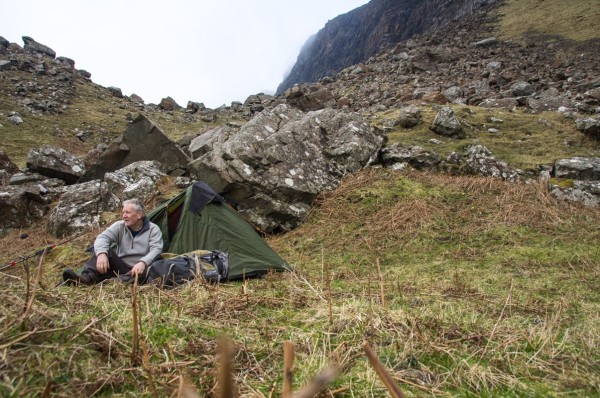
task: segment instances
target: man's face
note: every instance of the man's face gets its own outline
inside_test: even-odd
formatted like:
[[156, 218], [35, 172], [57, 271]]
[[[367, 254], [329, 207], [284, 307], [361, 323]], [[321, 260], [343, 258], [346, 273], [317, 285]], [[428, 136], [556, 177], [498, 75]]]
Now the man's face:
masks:
[[130, 204], [123, 205], [122, 217], [127, 227], [134, 227], [139, 226], [142, 222], [141, 220], [142, 216], [142, 212], [137, 212], [134, 210], [134, 206]]

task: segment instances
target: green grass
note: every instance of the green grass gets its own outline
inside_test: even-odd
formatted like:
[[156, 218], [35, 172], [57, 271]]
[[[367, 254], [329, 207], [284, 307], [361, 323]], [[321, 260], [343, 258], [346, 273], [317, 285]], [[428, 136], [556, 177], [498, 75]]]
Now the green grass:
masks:
[[598, 22], [600, 18], [600, 8], [597, 0], [571, 0], [566, 3], [560, 0], [507, 0], [501, 8], [500, 30], [504, 38], [520, 38], [529, 33], [539, 33], [549, 35], [555, 35], [577, 41], [582, 41], [600, 38], [600, 33], [598, 29]]
[[[216, 345], [223, 336], [235, 344], [234, 375], [242, 396], [278, 396], [282, 390], [283, 342], [293, 341], [296, 352], [294, 377], [296, 390], [329, 364], [338, 364], [342, 373], [328, 388], [340, 397], [386, 396], [385, 388], [366, 359], [362, 346], [367, 341], [407, 396], [600, 396], [598, 333], [600, 326], [599, 211], [555, 202], [540, 184], [510, 184], [488, 179], [397, 172], [373, 169], [349, 178], [335, 191], [322, 196], [305, 224], [291, 232], [269, 240], [272, 246], [295, 267], [295, 272], [209, 287], [197, 281], [170, 292], [143, 286], [138, 293], [142, 339], [148, 347], [149, 370], [132, 362], [132, 288], [116, 283], [92, 287], [55, 287], [63, 267], [82, 262], [85, 239], [57, 248], [43, 263], [43, 276], [28, 316], [21, 318], [26, 304], [26, 275], [22, 267], [2, 274], [4, 306], [0, 314], [3, 379], [0, 384], [4, 396], [37, 396], [49, 387], [55, 396], [91, 395], [104, 396], [152, 396], [149, 373], [160, 396], [175, 396], [182, 376], [203, 396], [211, 395], [216, 381]], [[31, 264], [30, 289], [34, 286], [37, 264]], [[25, 244], [8, 235], [2, 241]], [[31, 230], [31, 239], [42, 233]], [[25, 245], [12, 250], [27, 251]]]
[[[556, 112], [545, 112], [538, 114], [532, 114], [519, 110], [512, 112], [505, 110], [453, 105], [452, 108], [466, 130], [466, 137], [462, 139], [447, 138], [436, 134], [429, 129], [437, 112], [433, 106], [420, 106], [422, 119], [420, 124], [412, 128], [395, 127], [388, 131], [389, 144], [398, 143], [407, 146], [417, 145], [434, 152], [445, 158], [452, 152], [464, 154], [469, 145], [478, 144], [486, 146], [498, 160], [506, 162], [513, 167], [538, 173], [537, 165], [552, 165], [558, 159], [576, 156], [593, 157], [600, 156], [600, 146], [597, 141], [588, 138], [576, 130], [575, 124]], [[381, 128], [398, 118], [399, 110], [390, 110], [377, 114], [372, 123]], [[428, 142], [433, 139], [442, 141], [441, 145]], [[488, 128], [497, 128], [499, 133], [488, 132]], [[502, 120], [496, 123], [492, 120]]]

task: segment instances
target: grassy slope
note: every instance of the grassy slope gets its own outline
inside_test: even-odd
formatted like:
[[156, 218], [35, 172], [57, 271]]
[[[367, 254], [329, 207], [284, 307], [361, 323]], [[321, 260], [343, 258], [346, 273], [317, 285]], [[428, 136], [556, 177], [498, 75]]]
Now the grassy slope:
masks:
[[[540, 114], [527, 113], [520, 110], [512, 112], [500, 109], [492, 109], [452, 105], [455, 113], [465, 127], [467, 137], [463, 139], [449, 139], [438, 135], [429, 130], [437, 111], [430, 106], [420, 106], [422, 114], [422, 122], [414, 128], [407, 129], [397, 126], [388, 131], [389, 143], [400, 143], [404, 145], [418, 145], [439, 154], [444, 158], [453, 151], [464, 153], [469, 145], [478, 144], [486, 145], [497, 159], [508, 162], [512, 167], [533, 171], [537, 175], [539, 165], [552, 165], [558, 159], [576, 156], [593, 157], [600, 156], [600, 144], [577, 131], [573, 120], [567, 119], [557, 112], [547, 112]], [[399, 110], [391, 110], [379, 113], [372, 123], [383, 128], [398, 117]], [[441, 144], [434, 144], [429, 141], [433, 139], [444, 142]], [[498, 132], [489, 133], [489, 128], [495, 128]]]
[[528, 33], [534, 32], [552, 35], [558, 35], [571, 40], [581, 41], [599, 38], [598, 24], [600, 20], [600, 2], [596, 0], [569, 0], [567, 7], [565, 1], [561, 0], [506, 0], [501, 12], [504, 16], [501, 21], [501, 28], [502, 36], [506, 38], [519, 38]]
[[[18, 104], [18, 97], [6, 94], [14, 92], [14, 88], [10, 83], [10, 79], [26, 80], [31, 78], [31, 74], [18, 71], [8, 71], [0, 82], [0, 87], [3, 94], [0, 98], [0, 110], [6, 115], [12, 111], [19, 112], [24, 121], [22, 125], [15, 125], [4, 120], [0, 133], [2, 137], [0, 148], [6, 152], [12, 160], [20, 166], [24, 168], [27, 155], [30, 149], [38, 147], [45, 143], [61, 147], [79, 156], [83, 155], [101, 141], [110, 141], [123, 132], [126, 126], [125, 112], [105, 88], [79, 80], [75, 84], [76, 95], [60, 114], [35, 114], [29, 112]], [[91, 141], [82, 142], [76, 138], [76, 133], [81, 130], [87, 130], [93, 134]]]
[[[126, 130], [128, 116], [135, 118], [141, 112], [161, 128], [171, 139], [176, 140], [189, 133], [199, 133], [232, 120], [240, 123], [241, 119], [220, 114], [214, 122], [209, 123], [201, 121], [199, 116], [190, 116], [182, 110], [173, 112], [149, 112], [127, 100], [113, 97], [107, 89], [79, 78], [75, 82], [76, 95], [60, 114], [33, 114], [19, 105], [16, 96], [7, 95], [15, 90], [10, 81], [13, 78], [26, 81], [33, 78], [30, 73], [9, 70], [0, 81], [0, 114], [4, 114], [0, 131], [0, 146], [19, 167], [24, 168], [29, 150], [47, 144], [61, 147], [78, 156], [83, 156], [100, 142], [109, 143]], [[11, 111], [18, 111], [24, 120], [22, 125], [15, 125], [5, 120]], [[76, 136], [77, 132], [84, 130], [91, 133], [91, 138], [83, 143]]]
[[[399, 173], [375, 168], [348, 179], [338, 190], [324, 196], [301, 228], [269, 242], [296, 267], [296, 272], [269, 276], [265, 279], [208, 287], [197, 281], [175, 291], [160, 291], [144, 286], [139, 293], [142, 335], [149, 351], [149, 372], [131, 364], [132, 326], [131, 287], [115, 284], [90, 288], [55, 287], [61, 268], [84, 260], [85, 239], [59, 246], [43, 263], [43, 275], [37, 289], [30, 312], [25, 317], [27, 276], [22, 268], [4, 274], [2, 300], [10, 305], [2, 307], [2, 372], [7, 377], [0, 382], [2, 396], [33, 396], [50, 387], [56, 396], [97, 393], [101, 396], [151, 396], [149, 373], [161, 397], [176, 392], [180, 375], [185, 375], [202, 394], [208, 394], [214, 384], [216, 338], [226, 335], [236, 344], [235, 375], [244, 397], [278, 395], [282, 385], [282, 345], [287, 340], [296, 343], [296, 386], [303, 384], [318, 370], [333, 362], [340, 364], [343, 373], [330, 388], [341, 391], [335, 396], [384, 396], [384, 388], [367, 362], [361, 346], [368, 341], [409, 397], [430, 393], [436, 396], [597, 396], [600, 392], [598, 341], [600, 298], [599, 280], [600, 212], [555, 202], [538, 184], [509, 184], [487, 179]], [[25, 245], [13, 236], [2, 239], [3, 247], [12, 242]], [[32, 265], [30, 279], [35, 280], [37, 267]]]

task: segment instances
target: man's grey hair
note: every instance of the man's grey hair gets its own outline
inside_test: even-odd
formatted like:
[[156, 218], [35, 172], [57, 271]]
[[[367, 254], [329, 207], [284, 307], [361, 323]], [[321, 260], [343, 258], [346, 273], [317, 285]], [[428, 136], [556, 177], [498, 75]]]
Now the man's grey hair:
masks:
[[132, 205], [134, 209], [134, 211], [138, 212], [142, 212], [143, 216], [145, 216], [145, 211], [144, 207], [142, 203], [139, 199], [135, 198], [130, 199], [126, 200], [123, 202], [123, 206], [128, 205]]

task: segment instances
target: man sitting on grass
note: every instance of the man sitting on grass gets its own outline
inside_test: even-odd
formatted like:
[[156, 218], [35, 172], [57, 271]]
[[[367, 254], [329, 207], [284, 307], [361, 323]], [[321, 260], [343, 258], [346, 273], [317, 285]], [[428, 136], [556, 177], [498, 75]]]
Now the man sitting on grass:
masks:
[[[160, 228], [146, 217], [142, 203], [137, 199], [130, 199], [123, 202], [122, 219], [114, 223], [99, 235], [94, 242], [94, 252], [91, 258], [86, 262], [80, 275], [70, 269], [63, 271], [63, 279], [68, 284], [78, 283], [86, 285], [91, 285], [118, 276], [123, 282], [133, 282], [137, 276], [139, 284], [146, 280], [148, 266], [160, 256], [163, 248], [162, 234]], [[117, 247], [112, 248], [113, 244]]]

